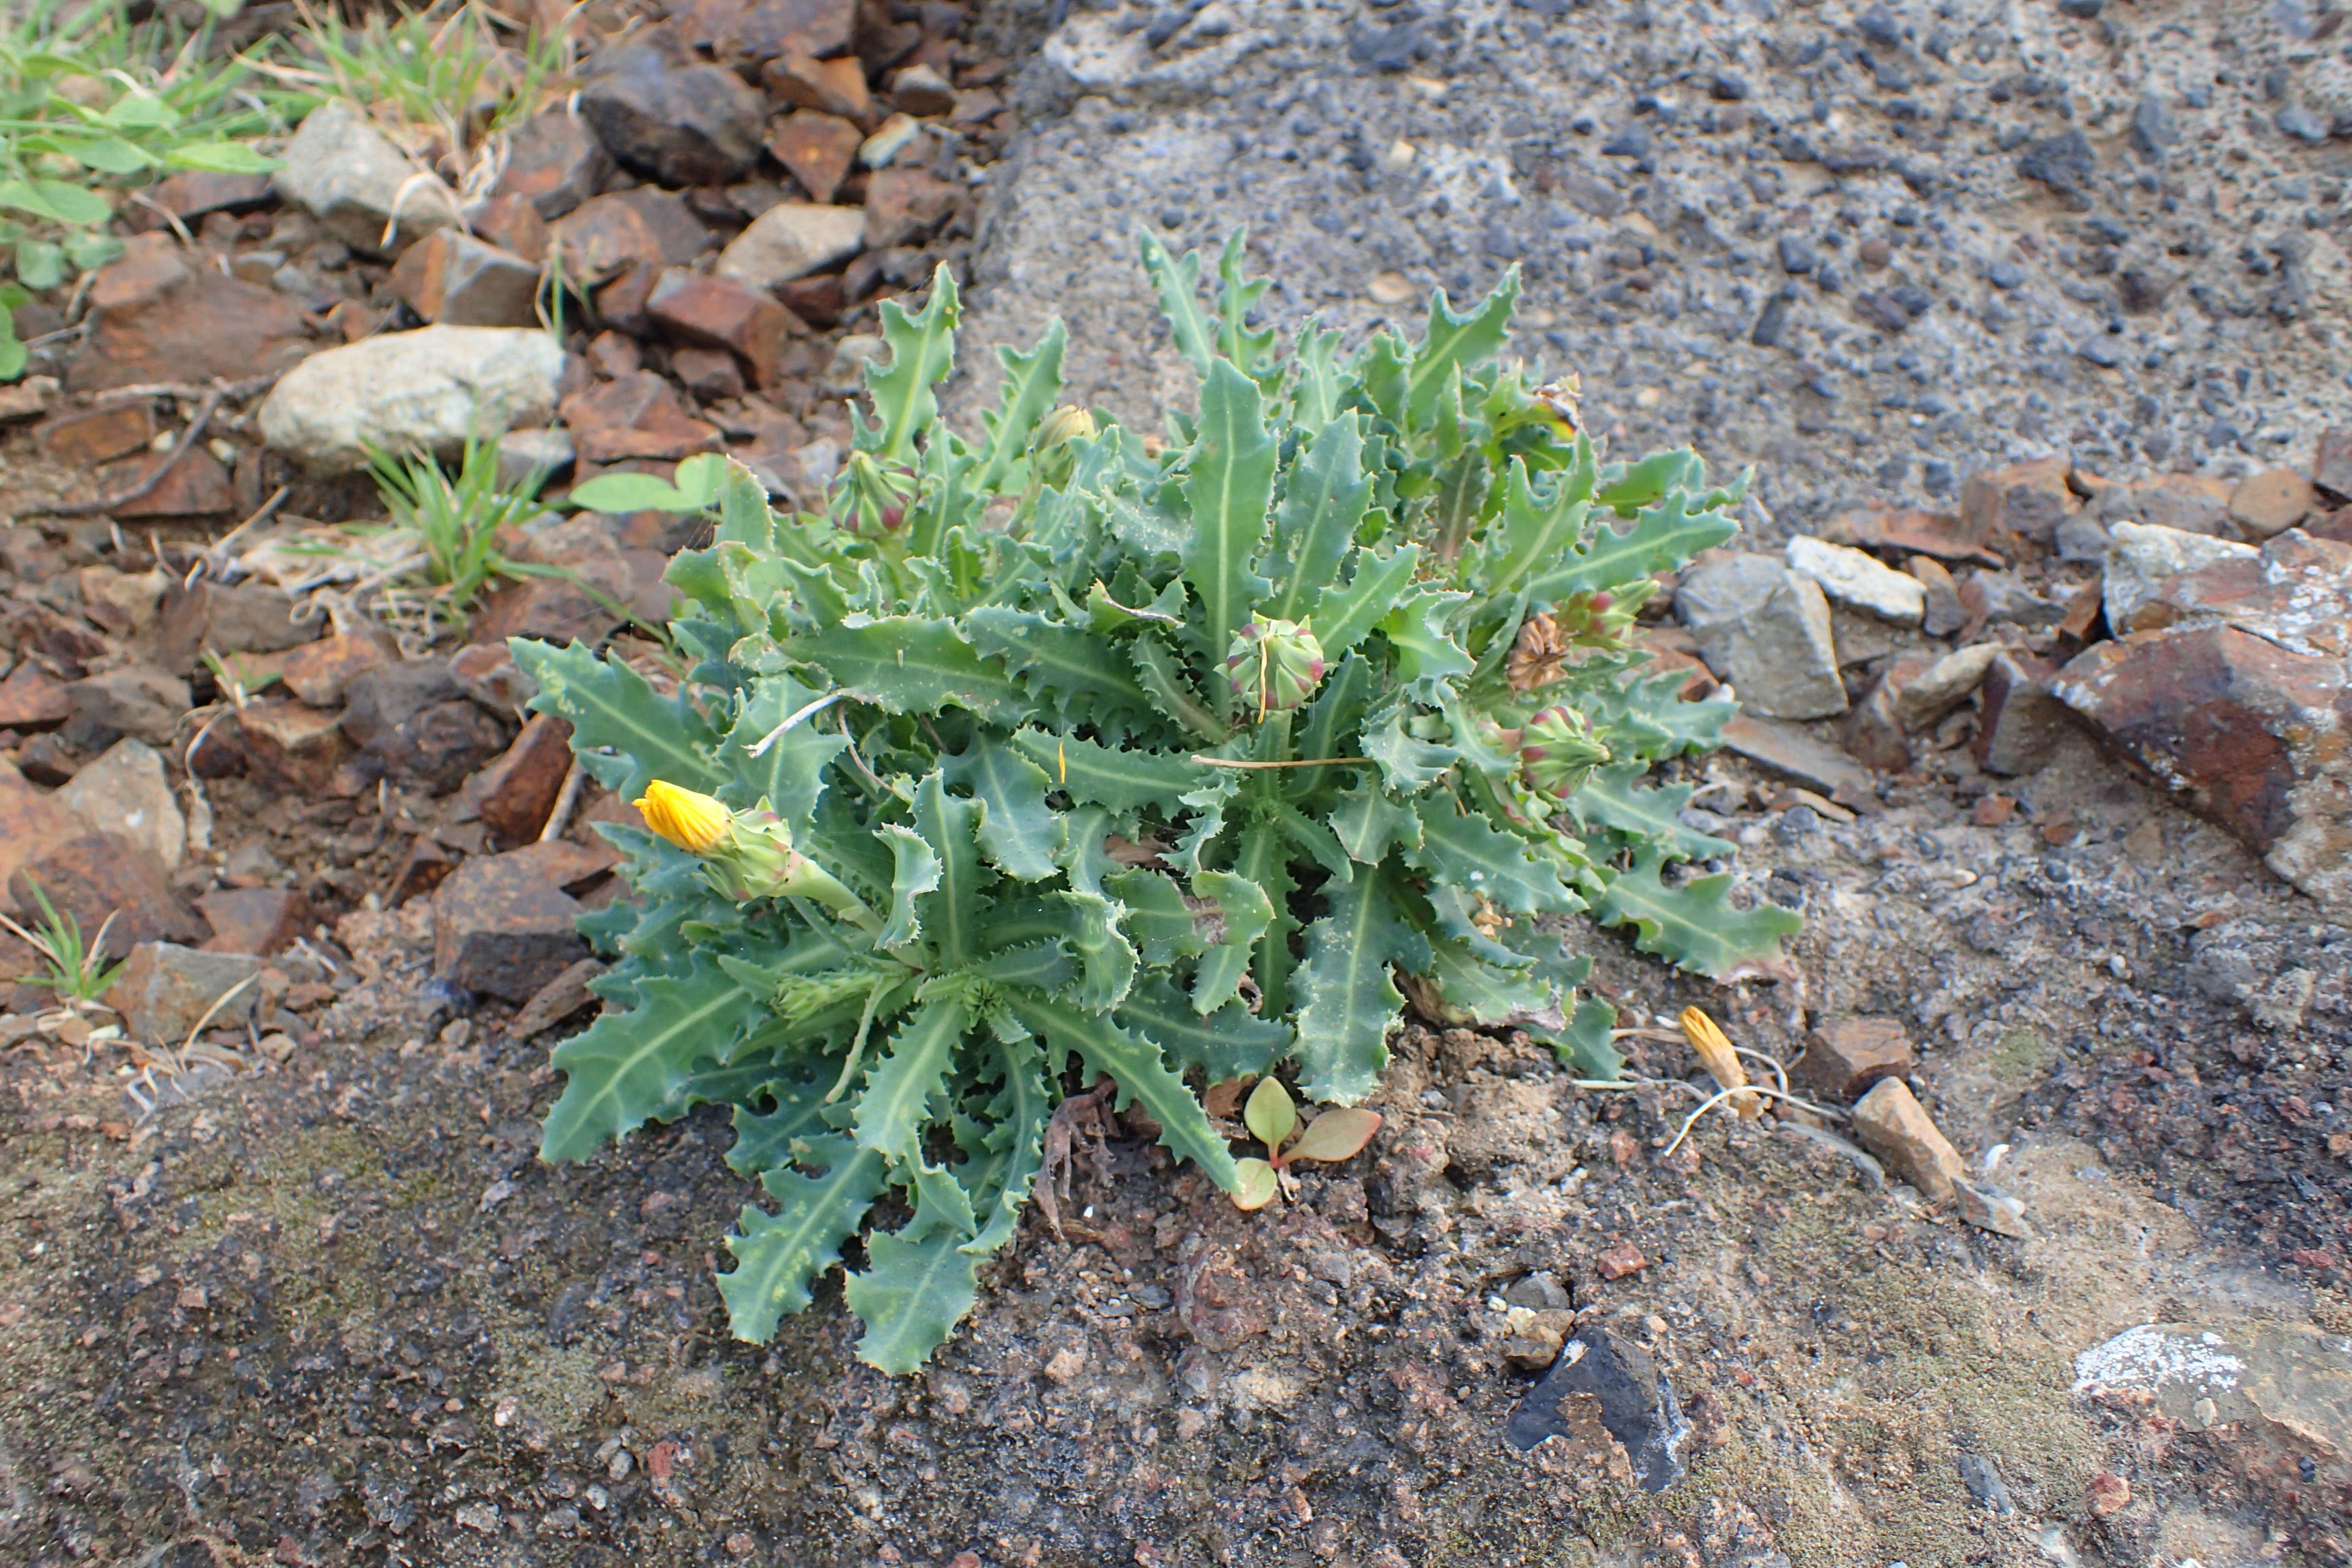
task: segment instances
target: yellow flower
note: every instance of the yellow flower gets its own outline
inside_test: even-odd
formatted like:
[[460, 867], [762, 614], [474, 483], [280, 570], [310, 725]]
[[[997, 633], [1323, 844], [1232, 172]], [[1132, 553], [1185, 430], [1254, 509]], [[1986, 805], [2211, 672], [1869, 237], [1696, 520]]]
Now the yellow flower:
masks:
[[[1682, 1012], [1679, 1020], [1685, 1037], [1710, 1075], [1724, 1090], [1745, 1090], [1749, 1079], [1729, 1040], [1709, 1015], [1694, 1005]], [[1751, 1091], [1730, 1093], [1727, 1100], [1742, 1119], [1753, 1119], [1760, 1115], [1764, 1108], [1762, 1098]]]
[[713, 797], [656, 780], [649, 784], [644, 795], [634, 803], [651, 830], [677, 847], [698, 855], [706, 855], [728, 838], [732, 818], [730, 811]]

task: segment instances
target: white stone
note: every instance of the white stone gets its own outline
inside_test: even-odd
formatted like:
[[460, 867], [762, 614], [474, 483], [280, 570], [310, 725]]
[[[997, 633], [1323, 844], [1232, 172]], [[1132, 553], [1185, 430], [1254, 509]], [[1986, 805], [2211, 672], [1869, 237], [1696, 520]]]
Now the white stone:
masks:
[[902, 112], [893, 114], [859, 145], [857, 158], [860, 164], [869, 170], [888, 166], [922, 132], [922, 122]]
[[1919, 626], [1925, 612], [1925, 587], [1918, 580], [1890, 568], [1862, 551], [1801, 535], [1790, 538], [1785, 555], [1790, 569], [1817, 584], [1828, 597], [1895, 624], [1908, 626]]
[[2223, 560], [2255, 557], [2261, 552], [2254, 546], [2156, 525], [2120, 521], [2114, 523], [2105, 560], [2103, 598], [2105, 616], [2112, 634], [2119, 637], [2133, 628], [2133, 613], [2157, 595], [2165, 579]]
[[162, 754], [142, 741], [125, 737], [85, 766], [50, 797], [85, 828], [119, 837], [152, 852], [166, 868], [178, 868], [184, 858], [187, 838], [185, 821], [171, 789]]
[[1676, 610], [1715, 674], [1732, 685], [1746, 711], [1764, 718], [1816, 719], [1844, 712], [1848, 704], [1837, 661], [1828, 606], [1819, 585], [1763, 555], [1739, 555], [1693, 570], [1676, 592]]
[[472, 434], [493, 439], [511, 425], [541, 422], [553, 412], [563, 356], [560, 344], [542, 329], [431, 326], [405, 332], [382, 334], [315, 354], [285, 374], [259, 412], [259, 426], [268, 445], [317, 470], [355, 469], [364, 465], [369, 445], [394, 453], [418, 448], [453, 455]]
[[[438, 177], [415, 164], [355, 107], [332, 99], [310, 113], [283, 151], [283, 165], [273, 176], [273, 185], [280, 198], [309, 210], [331, 233], [354, 248], [373, 255], [395, 255], [427, 232], [458, 222], [459, 199]], [[386, 231], [396, 213], [399, 221], [387, 238]]]
[[862, 208], [785, 202], [763, 213], [721, 251], [714, 268], [719, 275], [737, 279], [759, 288], [770, 288], [822, 270], [856, 256], [864, 246], [865, 216]]

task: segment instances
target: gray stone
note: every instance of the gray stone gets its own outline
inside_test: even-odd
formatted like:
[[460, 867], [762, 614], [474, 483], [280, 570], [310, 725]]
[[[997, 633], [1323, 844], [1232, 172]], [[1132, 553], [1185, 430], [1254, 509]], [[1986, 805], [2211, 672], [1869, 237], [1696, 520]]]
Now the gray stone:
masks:
[[2284, 1479], [2315, 1499], [2352, 1497], [2352, 1341], [2305, 1324], [2214, 1321], [2148, 1323], [2132, 1327], [2075, 1356], [2074, 1393], [2081, 1399], [2139, 1413], [2151, 1409], [2189, 1434], [2225, 1428], [2233, 1463], [2275, 1488]]
[[311, 213], [327, 230], [353, 248], [373, 255], [395, 255], [427, 232], [458, 222], [458, 198], [437, 177], [418, 168], [371, 123], [362, 111], [340, 100], [330, 100], [311, 112], [286, 146], [272, 184], [281, 198]]
[[560, 427], [510, 430], [500, 437], [498, 443], [499, 484], [511, 488], [522, 486], [533, 478], [551, 480], [571, 471], [576, 459], [576, 450], [569, 434]]
[[1661, 1492], [1682, 1479], [1687, 1471], [1681, 1451], [1692, 1430], [1670, 1382], [1645, 1349], [1605, 1328], [1587, 1327], [1565, 1343], [1550, 1372], [1510, 1414], [1506, 1434], [1512, 1447], [1525, 1453], [1549, 1438], [1587, 1443], [1599, 1435], [1584, 1430], [1595, 1414], [1606, 1437], [1622, 1446], [1634, 1479], [1646, 1492]]
[[1948, 654], [1904, 686], [1895, 698], [1895, 716], [1906, 731], [1917, 732], [1931, 726], [1962, 702], [1978, 688], [2000, 648], [1995, 644], [1981, 644]]
[[125, 737], [88, 764], [49, 798], [68, 811], [83, 828], [123, 837], [149, 851], [166, 868], [179, 868], [187, 845], [185, 821], [170, 785], [162, 754], [140, 740]]
[[1676, 592], [1676, 610], [1713, 672], [1734, 688], [1746, 711], [1768, 718], [1814, 719], [1843, 712], [1848, 705], [1833, 645], [1828, 606], [1820, 585], [1767, 557], [1738, 556], [1694, 569]]
[[2058, 525], [2053, 535], [2053, 548], [2058, 559], [2070, 563], [2102, 561], [2109, 545], [2111, 535], [2107, 525], [2086, 509], [2071, 515]]
[[1860, 806], [1874, 800], [1874, 779], [1872, 773], [1845, 750], [1821, 739], [1799, 725], [1761, 719], [1742, 712], [1727, 723], [1723, 731], [1726, 747], [1773, 771], [1850, 805]]
[[667, 186], [727, 184], [751, 171], [759, 157], [767, 109], [765, 99], [732, 70], [707, 63], [677, 64], [649, 45], [628, 45], [600, 58], [577, 98], [579, 112], [606, 149], [618, 160], [655, 174]]
[[551, 334], [538, 329], [438, 326], [380, 335], [313, 355], [282, 378], [259, 412], [260, 427], [268, 446], [319, 471], [363, 468], [370, 447], [391, 451], [422, 448], [452, 456], [471, 434], [496, 435], [513, 424], [542, 422], [554, 410], [564, 353]]
[[166, 942], [150, 942], [135, 946], [106, 999], [121, 1014], [131, 1037], [144, 1043], [177, 1048], [209, 1012], [205, 1027], [235, 1027], [257, 1015], [262, 960], [253, 955], [213, 952]]
[[2251, 545], [2153, 525], [2118, 522], [2110, 529], [2111, 542], [2105, 553], [2103, 600], [2107, 625], [2117, 637], [2133, 629], [2136, 611], [2158, 595], [2165, 579], [2221, 561], [2258, 557], [2259, 551]]
[[169, 743], [191, 704], [187, 683], [152, 668], [135, 666], [113, 670], [72, 683], [67, 689], [77, 740], [105, 747], [122, 735], [132, 736], [159, 747]]
[[1899, 626], [1919, 626], [1925, 612], [1925, 588], [1917, 579], [1889, 568], [1864, 552], [1803, 535], [1791, 537], [1785, 551], [1789, 569], [1816, 583], [1829, 598]]
[[718, 273], [762, 288], [769, 288], [831, 268], [856, 255], [863, 248], [866, 219], [861, 208], [788, 202], [768, 209], [723, 249], [715, 266]]

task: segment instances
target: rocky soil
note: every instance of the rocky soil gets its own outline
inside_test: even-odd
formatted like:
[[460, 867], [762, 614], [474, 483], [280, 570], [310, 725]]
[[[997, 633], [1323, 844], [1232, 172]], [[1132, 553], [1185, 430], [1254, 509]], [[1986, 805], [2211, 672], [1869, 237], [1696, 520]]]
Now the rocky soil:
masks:
[[[2346, 930], [2352, 404], [2344, 353], [2352, 28], [2313, 5], [1573, 5], [868, 6], [788, 44], [829, 8], [769, 0], [642, 28], [464, 236], [445, 223], [399, 247], [338, 204], [411, 152], [353, 121], [303, 129], [353, 176], [178, 213], [98, 282], [0, 447], [11, 528], [0, 541], [0, 876], [21, 911], [26, 869], [134, 956], [109, 1015], [61, 1016], [28, 987], [0, 996], [0, 1556], [37, 1563], [2342, 1563], [2352, 1560], [2352, 931]], [[511, 462], [569, 449], [574, 479], [722, 446], [804, 497], [836, 461], [874, 301], [949, 258], [973, 280], [966, 344], [1025, 341], [1052, 310], [1071, 320], [1074, 391], [1146, 424], [1183, 388], [1127, 235], [1213, 243], [1246, 221], [1275, 320], [1403, 321], [1433, 283], [1464, 298], [1520, 266], [1529, 359], [1584, 374], [1587, 417], [1623, 452], [1679, 441], [1759, 473], [1747, 535], [1671, 584], [1643, 633], [1660, 658], [1747, 700], [1732, 750], [1691, 765], [1691, 826], [1738, 841], [1741, 887], [1805, 913], [1788, 978], [1725, 988], [1664, 973], [1612, 936], [1581, 937], [1627, 1026], [1633, 1088], [1582, 1088], [1525, 1041], [1409, 1029], [1369, 1151], [1247, 1216], [1110, 1119], [1081, 1139], [1058, 1233], [1034, 1216], [932, 1369], [896, 1384], [856, 1364], [830, 1301], [761, 1348], [731, 1342], [709, 1273], [746, 1185], [723, 1167], [724, 1121], [700, 1114], [575, 1168], [533, 1161], [551, 1044], [590, 1004], [572, 915], [619, 894], [592, 826], [625, 809], [577, 784], [497, 644], [510, 630], [584, 636], [649, 660], [611, 606], [657, 616], [671, 535], [647, 516], [541, 524], [515, 546], [604, 590], [524, 582], [452, 628], [319, 572], [287, 542], [373, 503], [345, 475], [362, 416], [448, 437], [452, 387], [510, 386]], [[1670, 1020], [1696, 1002], [1833, 1115], [1710, 1116], [1675, 1142], [1706, 1079]], [[559, 354], [516, 319], [515, 272], [566, 244], [593, 285]], [[894, 161], [848, 174], [894, 111], [919, 124], [913, 227], [877, 209]], [[207, 351], [202, 324], [231, 302], [284, 328]], [[395, 364], [418, 395], [366, 402]]]

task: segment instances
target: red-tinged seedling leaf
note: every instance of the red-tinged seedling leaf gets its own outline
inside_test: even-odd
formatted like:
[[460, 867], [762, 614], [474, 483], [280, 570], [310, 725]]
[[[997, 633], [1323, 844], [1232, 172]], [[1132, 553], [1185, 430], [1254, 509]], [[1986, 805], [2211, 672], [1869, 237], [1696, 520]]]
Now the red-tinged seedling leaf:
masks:
[[1360, 1108], [1342, 1108], [1327, 1110], [1311, 1122], [1285, 1157], [1285, 1164], [1303, 1160], [1335, 1162], [1348, 1159], [1364, 1148], [1382, 1124], [1383, 1118], [1376, 1112]]
[[1295, 1106], [1280, 1081], [1270, 1076], [1261, 1079], [1244, 1106], [1244, 1121], [1251, 1132], [1277, 1155], [1283, 1142], [1289, 1138], [1297, 1126]]
[[1236, 1207], [1244, 1211], [1254, 1211], [1265, 1205], [1276, 1194], [1278, 1184], [1276, 1170], [1266, 1161], [1245, 1157], [1234, 1163], [1240, 1182], [1232, 1195]]

